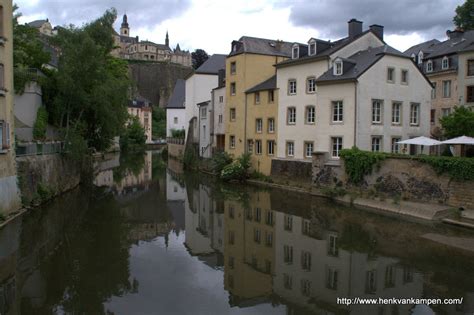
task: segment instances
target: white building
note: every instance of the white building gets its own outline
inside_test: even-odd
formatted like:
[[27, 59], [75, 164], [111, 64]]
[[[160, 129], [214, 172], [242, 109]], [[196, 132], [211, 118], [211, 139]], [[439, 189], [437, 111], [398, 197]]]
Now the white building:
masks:
[[353, 19], [348, 22], [348, 37], [333, 42], [310, 38], [308, 45], [293, 44], [292, 58], [277, 65], [277, 85], [279, 89], [279, 100], [277, 157], [283, 159], [302, 160], [310, 160], [314, 151], [329, 152], [332, 157], [338, 159], [341, 148], [350, 148], [355, 145], [363, 150], [382, 151], [388, 152], [401, 150], [394, 142], [401, 140], [422, 135], [429, 136], [429, 118], [431, 85], [410, 59], [400, 52], [386, 45], [383, 41], [383, 26], [372, 25], [369, 30], [362, 32], [362, 22]]
[[[185, 97], [185, 120], [186, 139], [190, 134], [194, 143], [199, 143], [200, 135], [201, 131], [206, 134], [206, 139], [210, 139], [210, 131], [208, 119], [206, 119], [212, 115], [205, 112], [202, 117], [206, 117], [205, 122], [200, 123], [199, 118], [202, 113], [200, 113], [200, 106], [197, 104], [203, 104], [203, 102], [211, 102], [212, 96], [211, 94], [212, 90], [218, 86], [218, 71], [221, 69], [225, 69], [225, 55], [220, 55], [216, 54], [211, 56], [208, 60], [186, 78]], [[208, 143], [202, 146], [200, 144], [200, 153], [203, 152], [202, 147], [204, 148], [204, 152], [211, 151], [208, 147]], [[193, 126], [192, 130], [189, 130], [189, 126], [192, 120], [194, 122], [192, 126]]]
[[212, 95], [212, 103], [213, 119], [213, 127], [211, 131], [211, 137], [212, 141], [211, 145], [214, 152], [217, 151], [225, 151], [225, 103], [226, 99], [225, 76], [225, 69], [219, 70], [219, 85], [213, 90]]
[[179, 78], [176, 82], [173, 92], [168, 102], [166, 109], [167, 120], [166, 129], [166, 137], [172, 137], [172, 130], [185, 130], [186, 125], [185, 98], [185, 81]]

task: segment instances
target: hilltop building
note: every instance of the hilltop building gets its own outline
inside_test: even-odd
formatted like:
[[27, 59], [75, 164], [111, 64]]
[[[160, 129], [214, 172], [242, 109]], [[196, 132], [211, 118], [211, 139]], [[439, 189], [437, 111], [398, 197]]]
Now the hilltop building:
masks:
[[140, 41], [138, 36], [134, 37], [131, 37], [130, 28], [126, 13], [123, 17], [120, 30], [120, 34], [115, 33], [114, 38], [117, 47], [114, 51], [113, 54], [118, 57], [125, 59], [136, 60], [159, 61], [166, 61], [183, 65], [183, 66], [192, 67], [192, 59], [189, 51], [182, 51], [178, 43], [175, 49], [171, 49], [169, 45], [169, 37], [168, 32], [166, 33], [165, 42], [164, 44], [158, 44], [147, 40], [143, 41]]

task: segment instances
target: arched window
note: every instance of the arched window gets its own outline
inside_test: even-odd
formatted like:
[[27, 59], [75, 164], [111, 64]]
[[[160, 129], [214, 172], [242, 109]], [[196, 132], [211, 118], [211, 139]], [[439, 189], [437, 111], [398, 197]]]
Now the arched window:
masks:
[[423, 62], [423, 53], [421, 50], [418, 54], [418, 64], [422, 64]]
[[433, 64], [432, 60], [429, 60], [426, 65], [426, 72], [432, 72], [433, 70]]
[[444, 58], [443, 56], [442, 63], [442, 69], [445, 70], [449, 68], [449, 59], [446, 55]]

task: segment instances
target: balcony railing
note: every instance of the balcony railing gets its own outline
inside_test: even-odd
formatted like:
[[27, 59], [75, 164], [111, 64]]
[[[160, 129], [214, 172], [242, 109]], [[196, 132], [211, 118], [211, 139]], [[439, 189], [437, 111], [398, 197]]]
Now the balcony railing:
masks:
[[64, 143], [58, 141], [52, 142], [35, 142], [21, 143], [17, 143], [16, 148], [16, 157], [23, 156], [46, 155], [54, 154], [58, 154], [64, 152]]

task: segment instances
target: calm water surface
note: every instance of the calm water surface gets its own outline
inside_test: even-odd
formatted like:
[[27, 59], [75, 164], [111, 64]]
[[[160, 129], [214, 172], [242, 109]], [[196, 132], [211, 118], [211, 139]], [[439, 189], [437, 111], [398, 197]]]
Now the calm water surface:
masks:
[[[146, 156], [114, 156], [96, 165], [98, 174], [92, 187], [83, 187], [17, 219], [0, 231], [0, 314], [330, 314], [474, 314], [474, 233], [445, 227], [406, 222], [335, 204], [327, 200], [276, 190], [267, 190], [236, 185], [223, 185], [201, 175], [183, 173], [173, 160], [166, 164], [159, 153], [147, 152]], [[463, 298], [463, 305], [424, 306], [406, 305], [346, 306], [337, 304], [337, 297], [432, 298]]]

